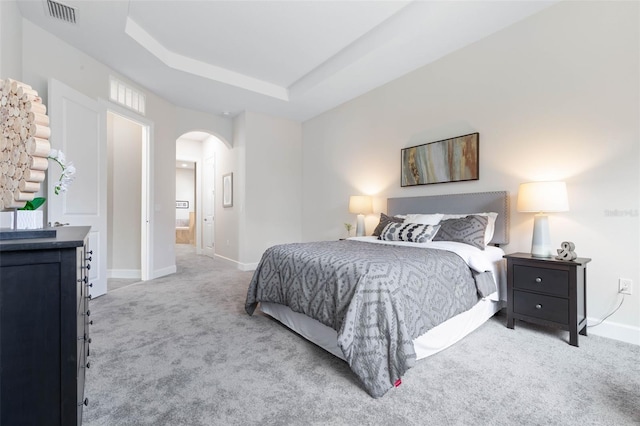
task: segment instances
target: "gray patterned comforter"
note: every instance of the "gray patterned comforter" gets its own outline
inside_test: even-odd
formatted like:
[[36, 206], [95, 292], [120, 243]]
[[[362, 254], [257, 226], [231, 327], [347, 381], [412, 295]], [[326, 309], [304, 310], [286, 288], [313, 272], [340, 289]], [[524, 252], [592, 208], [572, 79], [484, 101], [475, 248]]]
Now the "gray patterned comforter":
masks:
[[441, 250], [376, 244], [347, 240], [345, 241], [305, 243], [278, 245], [266, 250], [254, 274], [248, 290], [245, 308], [250, 316], [260, 301], [280, 303], [313, 318], [337, 331], [338, 344], [351, 368], [360, 379], [370, 395], [377, 398], [385, 394], [416, 361], [412, 340], [444, 321], [471, 308], [478, 300], [476, 286], [470, 269], [456, 253]]

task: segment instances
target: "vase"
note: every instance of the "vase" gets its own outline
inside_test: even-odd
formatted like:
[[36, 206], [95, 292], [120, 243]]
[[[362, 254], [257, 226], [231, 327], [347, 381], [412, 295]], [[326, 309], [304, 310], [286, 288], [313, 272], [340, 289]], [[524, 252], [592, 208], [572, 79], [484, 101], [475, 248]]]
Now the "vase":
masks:
[[[17, 220], [16, 229], [40, 229], [44, 227], [43, 212], [42, 210], [17, 210]], [[14, 212], [2, 212], [1, 227], [13, 229], [14, 224], [13, 217]]]

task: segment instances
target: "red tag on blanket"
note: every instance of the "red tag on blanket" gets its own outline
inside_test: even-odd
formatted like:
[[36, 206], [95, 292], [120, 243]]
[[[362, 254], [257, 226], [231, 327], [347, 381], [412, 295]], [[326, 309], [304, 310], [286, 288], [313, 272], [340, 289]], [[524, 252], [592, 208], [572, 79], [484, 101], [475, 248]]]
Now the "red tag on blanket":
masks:
[[399, 387], [402, 383], [401, 379], [400, 378], [396, 380], [394, 384], [394, 387]]

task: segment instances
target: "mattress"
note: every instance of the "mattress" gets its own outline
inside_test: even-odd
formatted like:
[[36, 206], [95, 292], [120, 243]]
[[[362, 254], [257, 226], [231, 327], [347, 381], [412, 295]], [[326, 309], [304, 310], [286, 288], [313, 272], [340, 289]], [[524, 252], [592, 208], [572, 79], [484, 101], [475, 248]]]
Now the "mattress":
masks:
[[[497, 247], [487, 246], [481, 257], [477, 256], [478, 249], [470, 248], [464, 244], [452, 242], [433, 242], [421, 244], [397, 242], [387, 242], [378, 240], [374, 237], [355, 237], [351, 239], [378, 244], [395, 244], [400, 245], [407, 244], [446, 250], [453, 250], [464, 259], [472, 268], [479, 272], [490, 271], [494, 276], [498, 290], [482, 299], [472, 308], [455, 316], [413, 340], [416, 359], [422, 359], [439, 352], [456, 343], [480, 326], [500, 310], [504, 306], [506, 298], [506, 274], [503, 264], [504, 251]], [[260, 307], [262, 312], [273, 318], [308, 340], [336, 356], [344, 360], [345, 358], [337, 344], [337, 331], [303, 314], [295, 312], [286, 306], [277, 303], [261, 302]]]
[[[450, 319], [430, 330], [413, 341], [417, 359], [424, 359], [445, 349], [459, 341], [476, 329], [499, 311], [504, 306], [504, 302], [485, 298], [478, 302], [473, 308]], [[293, 331], [344, 361], [344, 356], [337, 344], [337, 332], [315, 320], [302, 314], [293, 311], [286, 306], [275, 303], [262, 302], [260, 308], [263, 313], [275, 319]]]

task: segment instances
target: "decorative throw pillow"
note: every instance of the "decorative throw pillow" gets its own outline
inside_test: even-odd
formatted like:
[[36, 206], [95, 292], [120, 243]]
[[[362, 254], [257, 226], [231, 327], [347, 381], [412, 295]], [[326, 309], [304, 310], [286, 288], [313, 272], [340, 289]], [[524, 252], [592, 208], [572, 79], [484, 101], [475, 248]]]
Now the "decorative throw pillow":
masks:
[[495, 224], [498, 214], [499, 213], [493, 212], [487, 212], [477, 213], [473, 213], [461, 214], [443, 214], [442, 220], [463, 218], [471, 214], [481, 216], [486, 216], [488, 219], [488, 223], [485, 232], [485, 246], [489, 244], [494, 236], [495, 230]]
[[438, 230], [438, 226], [410, 223], [396, 223], [392, 222], [387, 225], [380, 234], [379, 239], [389, 241], [403, 241], [421, 243], [429, 242], [431, 240]]
[[387, 225], [390, 223], [402, 223], [404, 219], [393, 216], [395, 217], [393, 217], [389, 216], [383, 213], [380, 214], [380, 219], [379, 223], [373, 232], [372, 236], [380, 236], [380, 235], [382, 231], [385, 227]]
[[483, 298], [488, 296], [496, 291], [497, 289], [492, 273], [489, 271], [481, 272], [477, 272], [472, 269], [472, 274], [474, 278], [476, 284], [477, 292]]
[[478, 248], [484, 251], [485, 245], [485, 231], [489, 220], [486, 216], [470, 215], [463, 218], [443, 220], [440, 224], [440, 229], [433, 239], [433, 241], [453, 241], [468, 244]]

